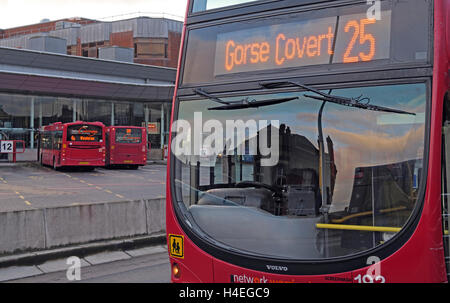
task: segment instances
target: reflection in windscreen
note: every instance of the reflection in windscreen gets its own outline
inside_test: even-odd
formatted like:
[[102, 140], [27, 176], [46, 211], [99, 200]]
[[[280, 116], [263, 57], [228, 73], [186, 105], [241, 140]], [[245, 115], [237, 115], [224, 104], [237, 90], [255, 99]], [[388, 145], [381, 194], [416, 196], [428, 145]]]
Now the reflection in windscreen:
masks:
[[[370, 98], [370, 104], [416, 113], [411, 115], [366, 110], [329, 103], [325, 104], [322, 117], [323, 141], [323, 153], [319, 149], [318, 113], [323, 102], [304, 97], [304, 92], [256, 96], [249, 99], [263, 100], [271, 98], [299, 97], [299, 99], [284, 103], [255, 109], [225, 110], [207, 110], [218, 104], [209, 100], [186, 101], [179, 104], [179, 119], [194, 124], [194, 116], [204, 122], [216, 119], [224, 126], [223, 150], [219, 152], [204, 144], [196, 156], [177, 155], [175, 181], [179, 201], [183, 200], [194, 221], [193, 225], [223, 244], [253, 254], [288, 259], [318, 259], [348, 255], [375, 247], [389, 241], [406, 223], [415, 207], [422, 173], [422, 161], [424, 148], [426, 84], [406, 84], [332, 90], [333, 95], [352, 97], [364, 96]], [[237, 127], [232, 135], [225, 132], [227, 121], [241, 120], [246, 123], [244, 139], [239, 139]], [[270, 156], [259, 148], [265, 141], [277, 158], [273, 165], [261, 165]], [[179, 147], [190, 146], [194, 139], [194, 133], [190, 133]], [[203, 138], [202, 143], [211, 135], [212, 128], [204, 128]], [[257, 142], [257, 153], [251, 153], [252, 142]], [[356, 226], [353, 231], [340, 229], [348, 225]], [[370, 231], [371, 227], [382, 227], [381, 231]], [[223, 98], [227, 101], [236, 101], [240, 98]], [[251, 127], [250, 121], [255, 121], [257, 127]], [[275, 118], [280, 122], [271, 123]]]

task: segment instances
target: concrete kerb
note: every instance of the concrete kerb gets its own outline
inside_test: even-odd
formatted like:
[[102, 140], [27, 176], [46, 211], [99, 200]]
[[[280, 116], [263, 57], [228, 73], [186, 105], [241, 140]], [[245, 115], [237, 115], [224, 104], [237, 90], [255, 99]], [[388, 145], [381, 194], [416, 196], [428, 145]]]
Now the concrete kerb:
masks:
[[87, 256], [108, 251], [124, 251], [146, 247], [166, 244], [166, 235], [164, 233], [155, 235], [122, 239], [118, 240], [106, 241], [71, 246], [67, 247], [48, 250], [31, 252], [0, 257], [0, 268], [4, 268], [14, 266], [31, 266], [40, 265], [48, 261], [76, 256], [80, 258], [84, 258]]
[[[119, 239], [126, 239], [119, 241], [120, 245], [126, 248], [128, 242], [131, 248], [141, 241], [146, 242], [153, 236], [160, 237], [165, 234], [165, 198], [154, 199], [86, 204], [38, 209], [0, 213], [0, 233], [1, 237], [0, 246], [0, 260], [15, 260], [13, 254], [24, 253], [25, 259], [35, 259], [37, 254], [41, 251], [103, 241], [111, 241]], [[127, 242], [127, 238], [143, 237], [144, 240], [131, 240]], [[103, 251], [105, 244], [99, 244]], [[113, 248], [111, 243], [105, 247]]]

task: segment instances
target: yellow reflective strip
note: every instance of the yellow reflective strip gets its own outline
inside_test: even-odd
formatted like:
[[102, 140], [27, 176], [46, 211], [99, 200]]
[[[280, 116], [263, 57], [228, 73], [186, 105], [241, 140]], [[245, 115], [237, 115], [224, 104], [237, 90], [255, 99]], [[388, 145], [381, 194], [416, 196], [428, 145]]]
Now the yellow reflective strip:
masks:
[[398, 232], [402, 229], [398, 227], [393, 227], [371, 226], [352, 225], [334, 224], [324, 224], [318, 223], [317, 225], [316, 223], [316, 228], [323, 229], [329, 229], [350, 230], [365, 231], [386, 232], [390, 232], [394, 233]]

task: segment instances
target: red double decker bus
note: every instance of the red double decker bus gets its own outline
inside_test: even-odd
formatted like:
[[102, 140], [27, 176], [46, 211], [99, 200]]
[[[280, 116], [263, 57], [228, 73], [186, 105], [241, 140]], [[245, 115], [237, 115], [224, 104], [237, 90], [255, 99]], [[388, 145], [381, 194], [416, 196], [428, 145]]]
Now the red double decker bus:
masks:
[[86, 122], [78, 121], [70, 123], [64, 123], [59, 122], [43, 127], [40, 132], [40, 136], [38, 152], [38, 158], [41, 164], [51, 166], [55, 169], [66, 166], [100, 167], [105, 166], [105, 157], [106, 153], [105, 142], [105, 127], [103, 123], [99, 122]]
[[140, 166], [146, 166], [148, 149], [147, 142], [147, 133], [145, 127], [125, 126], [111, 126], [106, 128], [106, 166], [128, 166], [136, 169]]
[[183, 42], [173, 103], [170, 156], [168, 165], [166, 218], [168, 243], [173, 282], [338, 282], [359, 283], [382, 282], [448, 282], [449, 259], [450, 117], [449, 76], [450, 44], [450, 0], [363, 1], [289, 0], [241, 0], [234, 1], [190, 0], [183, 32]]

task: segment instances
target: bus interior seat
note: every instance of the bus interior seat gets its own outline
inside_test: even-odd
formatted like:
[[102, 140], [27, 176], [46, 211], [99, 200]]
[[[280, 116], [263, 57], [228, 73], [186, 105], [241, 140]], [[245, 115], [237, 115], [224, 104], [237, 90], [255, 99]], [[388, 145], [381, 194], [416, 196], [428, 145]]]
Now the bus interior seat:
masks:
[[315, 169], [307, 168], [302, 169], [296, 168], [289, 171], [286, 178], [287, 188], [287, 214], [297, 216], [314, 216], [318, 215], [321, 204], [320, 198], [318, 177]]

